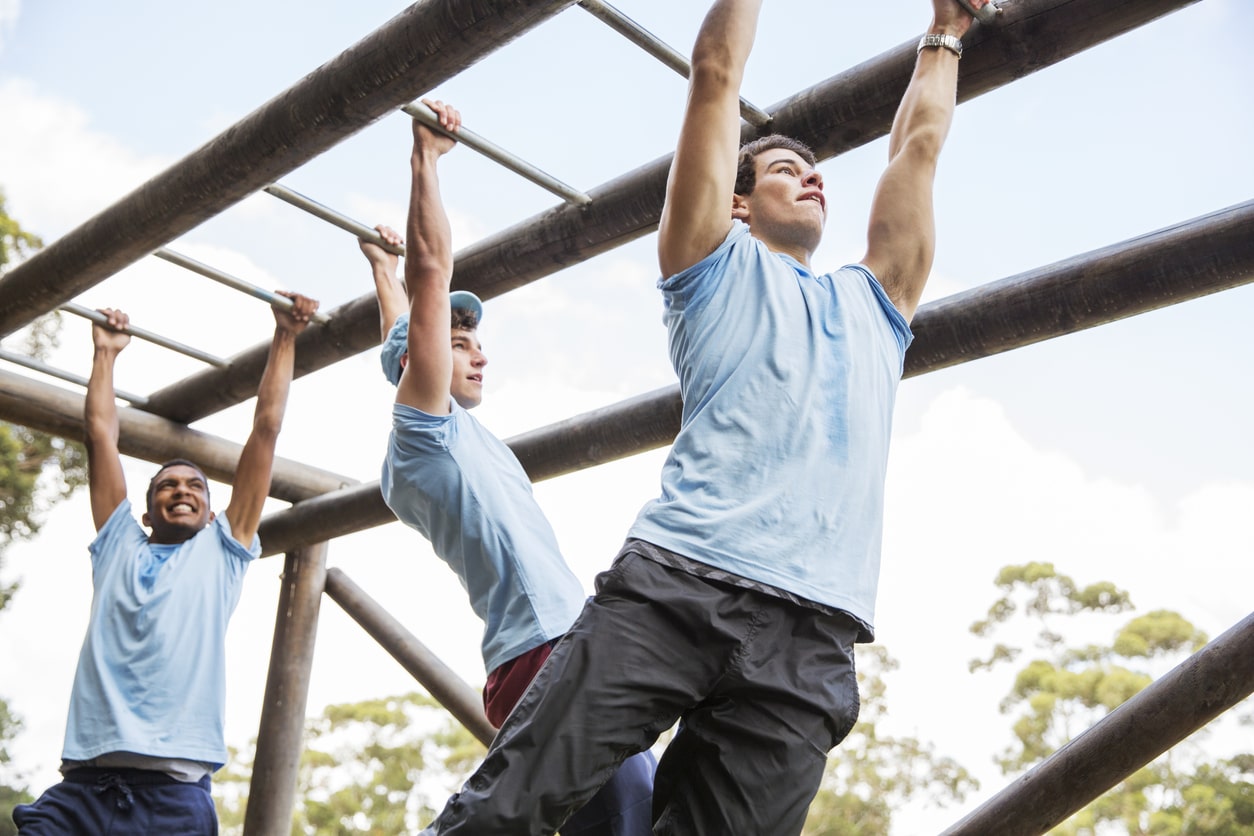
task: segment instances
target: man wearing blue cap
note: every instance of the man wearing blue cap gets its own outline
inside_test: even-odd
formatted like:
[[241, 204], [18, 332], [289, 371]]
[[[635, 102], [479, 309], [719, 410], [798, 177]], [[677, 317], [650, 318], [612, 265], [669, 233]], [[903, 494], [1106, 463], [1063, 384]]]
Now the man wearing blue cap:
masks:
[[[371, 241], [359, 242], [373, 269], [384, 341], [381, 358], [385, 375], [397, 386], [392, 432], [380, 482], [384, 499], [399, 519], [429, 539], [436, 554], [455, 571], [485, 629], [481, 648], [488, 676], [484, 691], [485, 712], [494, 726], [501, 726], [557, 642], [573, 624], [587, 596], [563, 560], [551, 527], [534, 499], [531, 483], [512, 451], [467, 412], [481, 402], [485, 358], [476, 331], [483, 314], [480, 299], [466, 291], [449, 292], [453, 265], [450, 228], [438, 190], [437, 161], [454, 146], [461, 115], [443, 102], [427, 101], [447, 133], [436, 132], [415, 120], [404, 288], [396, 278], [398, 258]], [[646, 752], [628, 758], [603, 789], [565, 823], [562, 834], [642, 835], [651, 833], [652, 756]], [[402, 239], [391, 229], [381, 225], [377, 229], [384, 241], [398, 247]]]

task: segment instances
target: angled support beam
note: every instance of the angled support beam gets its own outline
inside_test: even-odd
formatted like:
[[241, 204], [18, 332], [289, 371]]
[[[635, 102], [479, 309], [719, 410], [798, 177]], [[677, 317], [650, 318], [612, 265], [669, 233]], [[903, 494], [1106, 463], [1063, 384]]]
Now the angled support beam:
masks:
[[486, 718], [481, 697], [477, 691], [462, 680], [385, 609], [367, 594], [339, 569], [327, 569], [325, 588], [326, 593], [413, 676], [419, 683], [478, 739], [487, 747], [497, 732]]
[[[591, 202], [588, 206], [557, 206], [456, 253], [453, 288], [471, 290], [486, 300], [623, 245], [657, 229], [671, 157], [667, 156], [589, 191]], [[1005, 5], [996, 29], [974, 29], [963, 57], [958, 96], [963, 101], [1002, 86], [1187, 5], [1197, 0], [1016, 0]], [[886, 135], [915, 63], [915, 45], [912, 41], [770, 107], [772, 131], [791, 135], [809, 144], [823, 160]], [[205, 371], [150, 395], [150, 410], [187, 423], [232, 405], [240, 392], [254, 393], [269, 343], [256, 346], [234, 360], [231, 372]], [[309, 327], [300, 339], [301, 375], [378, 344], [378, 314], [372, 293], [333, 312], [329, 327]], [[743, 138], [756, 137], [758, 130], [745, 125]]]
[[[931, 303], [920, 308], [911, 326], [917, 337], [906, 355], [906, 376], [912, 376], [992, 355], [1231, 288], [1254, 282], [1254, 200], [1205, 216]], [[679, 429], [682, 406], [677, 385], [672, 386], [516, 436], [507, 441], [534, 482], [670, 444]], [[265, 518], [261, 524], [263, 547], [271, 554], [388, 522], [395, 519], [380, 497], [377, 481], [315, 498]]]
[[9, 334], [307, 162], [355, 132], [457, 74], [537, 24], [573, 4], [572, 0], [428, 0], [407, 8], [388, 23], [179, 162], [15, 268], [0, 283], [0, 337]]
[[[180, 457], [192, 459], [213, 479], [229, 484], [233, 481], [242, 445], [201, 432], [134, 408], [119, 409], [120, 434], [119, 449], [125, 455], [157, 463]], [[12, 373], [0, 371], [0, 419], [75, 441], [83, 439], [84, 396]], [[276, 458], [269, 495], [290, 502], [305, 500], [356, 483], [353, 479], [282, 458]]]
[[1040, 836], [1169, 749], [1254, 692], [1254, 614], [1249, 616], [1091, 727], [941, 835], [946, 836]]

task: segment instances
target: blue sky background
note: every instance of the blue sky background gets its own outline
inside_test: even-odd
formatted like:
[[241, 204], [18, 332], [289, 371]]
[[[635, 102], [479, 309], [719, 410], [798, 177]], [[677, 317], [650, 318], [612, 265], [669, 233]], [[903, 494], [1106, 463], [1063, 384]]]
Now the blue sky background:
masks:
[[[1127, 587], [1141, 610], [1175, 607], [1214, 636], [1248, 614], [1254, 579], [1254, 443], [1253, 350], [1247, 336], [1254, 291], [1247, 287], [903, 382], [894, 427], [878, 637], [903, 664], [889, 682], [890, 721], [982, 775], [982, 797], [1004, 785], [990, 758], [1008, 742], [1010, 719], [996, 713], [1006, 680], [965, 675], [979, 647], [965, 631], [995, 597], [991, 579], [1002, 564], [1048, 559], [1082, 583], [1108, 579]], [[1254, 9], [1238, 0], [1206, 0], [958, 108], [937, 182], [938, 253], [925, 302], [1247, 201], [1254, 195], [1249, 39]], [[195, 149], [391, 18], [403, 3], [81, 2], [0, 0], [0, 180], [11, 214], [49, 243]], [[683, 103], [684, 81], [574, 7], [432, 92], [460, 106], [469, 128], [577, 187], [589, 189], [671, 151]], [[651, 235], [644, 239], [488, 303], [482, 335], [490, 361], [480, 419], [503, 438], [670, 383]], [[0, 620], [0, 690], [29, 725], [12, 752], [36, 791], [54, 779], [72, 673], [90, 601], [90, 515], [81, 496], [55, 511], [39, 541], [10, 550], [4, 576], [24, 578], [24, 588]], [[261, 285], [318, 295], [328, 309], [370, 291], [369, 274], [352, 237], [264, 195], [250, 198], [170, 246]], [[918, 36], [930, 16], [928, 4], [906, 0], [862, 4], [778, 0], [767, 5], [743, 93], [762, 108]], [[395, 524], [332, 542], [330, 558], [475, 685], [482, 684], [477, 625], [455, 580], [416, 534]], [[279, 453], [364, 480], [377, 479], [392, 398], [372, 350], [296, 383]], [[137, 324], [225, 356], [269, 338], [270, 318], [264, 306], [156, 259], [146, 259], [81, 296], [83, 305], [124, 307]], [[568, 558], [586, 586], [608, 564], [640, 505], [656, 492], [661, 450], [536, 486]], [[407, 193], [408, 117], [388, 116], [281, 181], [367, 224], [402, 224]], [[445, 160], [443, 183], [458, 249], [551, 207], [555, 197], [460, 148]], [[228, 739], [240, 745], [256, 732], [282, 563], [268, 558], [255, 566], [231, 630]], [[326, 601], [309, 707], [398, 693], [412, 686], [406, 674]], [[870, 195], [887, 154], [883, 139], [824, 164], [830, 224], [815, 265], [830, 268], [861, 257]], [[195, 362], [134, 342], [118, 363], [118, 387], [144, 393], [199, 370]], [[619, 0], [618, 7], [686, 55], [706, 4]], [[88, 325], [69, 317], [55, 363], [85, 375], [90, 361]], [[252, 412], [251, 402], [197, 424], [209, 432], [242, 439]], [[939, 828], [958, 819], [958, 810], [904, 812], [900, 833]], [[1254, 749], [1247, 727], [1211, 736], [1216, 747]], [[132, 495], [139, 496], [152, 466], [127, 462]], [[1114, 625], [1091, 625], [1086, 640], [1106, 639]]]

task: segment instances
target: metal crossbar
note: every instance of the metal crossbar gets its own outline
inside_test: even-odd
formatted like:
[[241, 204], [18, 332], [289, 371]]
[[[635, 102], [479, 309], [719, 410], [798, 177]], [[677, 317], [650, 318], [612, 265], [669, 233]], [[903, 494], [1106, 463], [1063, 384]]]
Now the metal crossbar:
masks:
[[[235, 276], [164, 247], [153, 252], [154, 256], [215, 281], [242, 293], [253, 297], [283, 310], [291, 310], [294, 304], [291, 299], [257, 286]], [[316, 312], [312, 318], [314, 322], [325, 323], [329, 321], [328, 315], [322, 312]]]
[[[688, 59], [616, 8], [602, 0], [579, 0], [579, 5], [628, 40], [686, 79], [691, 76], [691, 64]], [[757, 128], [762, 128], [770, 124], [772, 118], [770, 114], [741, 97], [739, 101], [742, 118]]]
[[[135, 337], [189, 357], [218, 368], [227, 368], [231, 364], [226, 360], [133, 325], [130, 325], [122, 331]], [[108, 325], [108, 318], [100, 312], [70, 301], [60, 306], [60, 310], [82, 317], [100, 325]]]

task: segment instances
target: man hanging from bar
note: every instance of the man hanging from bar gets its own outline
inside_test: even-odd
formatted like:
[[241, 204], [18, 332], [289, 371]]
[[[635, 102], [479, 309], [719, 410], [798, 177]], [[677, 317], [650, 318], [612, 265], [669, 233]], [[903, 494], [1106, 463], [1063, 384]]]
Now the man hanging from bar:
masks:
[[286, 293], [291, 309], [274, 308], [275, 331], [258, 392], [253, 427], [240, 455], [230, 501], [222, 515], [211, 511], [207, 476], [194, 463], [180, 458], [163, 464], [149, 483], [142, 523], [151, 530], [147, 534], [133, 518], [119, 451], [119, 421], [114, 389], [114, 361], [130, 340], [126, 313], [105, 308], [108, 325], [93, 325], [94, 356], [85, 403], [90, 503], [97, 536], [90, 547], [94, 591], [91, 615], [74, 680], [61, 767], [63, 779], [32, 804], [14, 808], [14, 819], [22, 836], [139, 836], [143, 834], [216, 835], [219, 825], [210, 792], [210, 775], [225, 763], [225, 633], [250, 562], [261, 553], [257, 531], [270, 484], [276, 444], [293, 375], [296, 337], [306, 328], [319, 303], [303, 296]]
[[[892, 412], [913, 316], [930, 270], [934, 248], [932, 190], [938, 157], [954, 111], [959, 57], [971, 17], [955, 0], [932, 0], [933, 20], [924, 36], [888, 142], [889, 162], [872, 201], [867, 249], [860, 263], [818, 274], [810, 266], [827, 218], [823, 181], [809, 148], [787, 137], [768, 136], [740, 148], [739, 90], [757, 25], [762, 0], [717, 0], [708, 12], [695, 43], [687, 104], [661, 216], [658, 250], [671, 357], [679, 377], [684, 405], [682, 424], [663, 469], [661, 496], [643, 507], [614, 566], [598, 577], [596, 593], [502, 728], [482, 764], [426, 832], [433, 834], [552, 834], [623, 757], [646, 748], [678, 720], [678, 730], [659, 762], [654, 791], [655, 833], [766, 836], [800, 833], [830, 751], [853, 728], [859, 704], [853, 657], [855, 642], [871, 640], [879, 565], [884, 481]], [[799, 48], [820, 48], [821, 40], [806, 37], [804, 17], [795, 17]]]
[[[380, 482], [384, 498], [397, 517], [429, 539], [436, 554], [452, 568], [469, 595], [473, 610], [485, 623], [482, 651], [488, 676], [483, 696], [487, 718], [499, 728], [557, 642], [574, 620], [587, 596], [561, 556], [553, 531], [534, 498], [530, 481], [512, 451], [468, 413], [483, 397], [483, 371], [487, 362], [476, 330], [484, 312], [479, 298], [467, 291], [449, 291], [453, 268], [451, 232], [439, 189], [437, 163], [455, 144], [461, 114], [441, 101], [429, 101], [447, 135], [413, 121], [412, 181], [404, 287], [396, 277], [398, 258], [373, 242], [360, 241], [371, 267], [380, 306], [383, 372], [397, 388], [392, 432]], [[602, 777], [603, 786], [563, 826], [563, 836], [645, 836], [652, 832], [650, 814], [654, 759], [642, 751]], [[377, 227], [385, 242], [399, 247], [401, 239], [392, 229]]]

